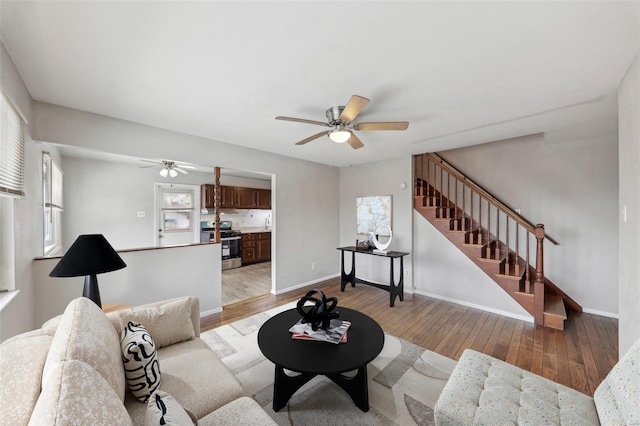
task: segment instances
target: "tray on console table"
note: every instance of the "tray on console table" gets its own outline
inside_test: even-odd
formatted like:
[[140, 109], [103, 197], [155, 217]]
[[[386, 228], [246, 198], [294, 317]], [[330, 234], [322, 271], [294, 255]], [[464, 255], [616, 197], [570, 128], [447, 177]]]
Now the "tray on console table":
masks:
[[[341, 291], [344, 292], [347, 284], [350, 283], [353, 288], [357, 282], [359, 283], [375, 287], [390, 292], [390, 307], [394, 306], [396, 296], [403, 302], [404, 296], [403, 292], [404, 288], [403, 258], [410, 253], [406, 252], [390, 251], [386, 253], [377, 253], [372, 249], [366, 250], [358, 249], [354, 245], [336, 248], [341, 251]], [[390, 276], [389, 285], [375, 283], [356, 277], [356, 268], [355, 253], [382, 257], [386, 257], [390, 259]], [[345, 252], [352, 252], [352, 263], [351, 272], [347, 273], [345, 271], [344, 262]], [[397, 284], [394, 279], [394, 259], [400, 258], [400, 276]]]

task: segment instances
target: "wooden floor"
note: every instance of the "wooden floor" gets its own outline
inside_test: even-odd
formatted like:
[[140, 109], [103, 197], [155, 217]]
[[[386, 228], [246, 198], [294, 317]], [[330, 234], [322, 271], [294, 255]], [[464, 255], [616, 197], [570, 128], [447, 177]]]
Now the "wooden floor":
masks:
[[223, 306], [243, 300], [270, 293], [271, 289], [271, 262], [264, 262], [221, 271], [222, 272], [222, 304]]
[[471, 348], [503, 360], [592, 396], [595, 389], [618, 360], [618, 325], [615, 319], [588, 314], [571, 314], [563, 332], [535, 326], [531, 323], [419, 295], [405, 295], [404, 301], [396, 300], [395, 307], [389, 308], [389, 294], [383, 290], [363, 285], [340, 292], [337, 278], [276, 296], [269, 294], [224, 307], [224, 312], [201, 319], [201, 329], [205, 331], [298, 299], [312, 288], [322, 289], [328, 296], [337, 296], [338, 305], [358, 310], [375, 319], [385, 331], [428, 349], [457, 360], [464, 349]]

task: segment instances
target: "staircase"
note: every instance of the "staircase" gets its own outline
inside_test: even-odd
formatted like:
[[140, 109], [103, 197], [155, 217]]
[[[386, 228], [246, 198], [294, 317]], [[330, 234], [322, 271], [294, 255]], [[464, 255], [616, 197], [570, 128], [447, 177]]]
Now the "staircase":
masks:
[[579, 312], [583, 311], [581, 306], [545, 277], [543, 269], [544, 243], [559, 244], [547, 235], [542, 224], [533, 225], [465, 176], [436, 154], [430, 153], [414, 156], [414, 208], [454, 244], [527, 311], [534, 317], [535, 324], [563, 331], [567, 308]]

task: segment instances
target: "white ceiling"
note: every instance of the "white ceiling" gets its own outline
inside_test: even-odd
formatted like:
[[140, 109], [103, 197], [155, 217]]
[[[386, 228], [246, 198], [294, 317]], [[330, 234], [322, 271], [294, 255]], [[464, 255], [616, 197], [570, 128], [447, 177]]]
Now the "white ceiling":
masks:
[[[541, 132], [565, 135], [615, 132], [617, 124], [616, 89], [640, 47], [640, 2], [477, 2], [324, 1], [94, 2], [0, 1], [1, 38], [34, 99], [230, 143], [337, 166], [364, 163], [414, 153], [434, 151]], [[372, 99], [357, 121], [410, 121], [406, 132], [358, 132], [366, 147], [357, 150], [322, 137], [302, 147], [293, 143], [324, 129], [316, 126], [275, 120], [274, 116], [283, 115], [324, 121], [326, 108], [345, 104], [353, 93]]]

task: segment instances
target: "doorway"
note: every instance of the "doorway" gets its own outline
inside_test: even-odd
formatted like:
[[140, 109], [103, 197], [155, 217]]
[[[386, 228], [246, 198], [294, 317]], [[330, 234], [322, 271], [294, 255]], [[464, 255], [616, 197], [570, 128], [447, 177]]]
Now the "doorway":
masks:
[[195, 185], [156, 183], [155, 199], [156, 209], [156, 223], [155, 243], [157, 247], [196, 243], [200, 242], [200, 211], [195, 207], [200, 205], [199, 192], [199, 187]]

